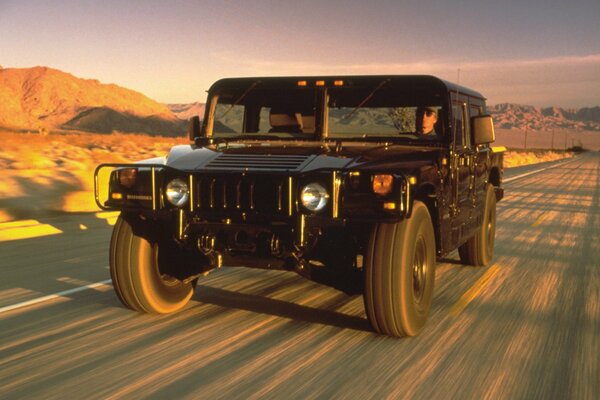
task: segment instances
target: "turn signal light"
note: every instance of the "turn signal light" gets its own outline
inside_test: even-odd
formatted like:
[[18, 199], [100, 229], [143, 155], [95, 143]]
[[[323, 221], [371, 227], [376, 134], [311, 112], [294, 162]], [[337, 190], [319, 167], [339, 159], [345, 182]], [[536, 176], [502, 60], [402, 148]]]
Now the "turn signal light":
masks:
[[396, 208], [396, 203], [394, 202], [387, 202], [383, 204], [383, 208], [386, 210], [395, 210]]
[[378, 175], [373, 176], [372, 186], [373, 192], [379, 195], [384, 196], [388, 194], [392, 191], [393, 185], [393, 176], [388, 174], [382, 174]]

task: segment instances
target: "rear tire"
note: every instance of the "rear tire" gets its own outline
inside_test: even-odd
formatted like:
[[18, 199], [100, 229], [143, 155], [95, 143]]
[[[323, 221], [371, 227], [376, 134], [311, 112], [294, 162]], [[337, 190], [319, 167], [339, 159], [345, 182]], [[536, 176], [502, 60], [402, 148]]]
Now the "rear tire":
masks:
[[[115, 225], [111, 239], [110, 252], [110, 271], [113, 285], [118, 297], [125, 306], [136, 311], [148, 313], [164, 314], [177, 311], [185, 306], [191, 298], [194, 289], [191, 283], [187, 283], [161, 272], [161, 266], [159, 260], [160, 243], [152, 243], [147, 239], [134, 232], [131, 221], [135, 222], [134, 218], [125, 218], [120, 216]], [[165, 249], [169, 246], [163, 245]]]
[[485, 203], [482, 222], [480, 227], [472, 238], [459, 247], [459, 255], [462, 263], [466, 265], [479, 266], [485, 266], [489, 264], [493, 256], [495, 237], [496, 213], [496, 199], [493, 185], [487, 183], [485, 195]]
[[367, 316], [374, 330], [382, 334], [398, 337], [417, 335], [426, 323], [433, 296], [436, 257], [435, 238], [430, 214], [424, 203], [415, 200], [411, 217], [395, 224], [377, 224], [372, 231], [367, 252], [365, 267], [365, 290], [364, 299]]

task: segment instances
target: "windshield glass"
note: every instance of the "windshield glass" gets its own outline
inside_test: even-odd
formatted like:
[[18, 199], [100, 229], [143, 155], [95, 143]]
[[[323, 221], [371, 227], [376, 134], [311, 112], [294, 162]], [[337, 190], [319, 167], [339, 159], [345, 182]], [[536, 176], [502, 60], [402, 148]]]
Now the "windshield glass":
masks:
[[443, 136], [442, 107], [430, 98], [413, 93], [405, 93], [393, 88], [389, 88], [384, 85], [372, 88], [334, 88], [329, 90], [328, 138], [405, 138], [419, 140], [437, 140]]
[[[321, 136], [336, 139], [358, 140], [362, 139], [379, 140], [402, 139], [414, 141], [434, 141], [443, 138], [447, 111], [443, 105], [443, 95], [427, 85], [399, 84], [387, 78], [379, 81], [374, 80], [366, 84], [350, 84], [343, 86], [306, 85], [306, 81], [260, 81], [246, 82], [221, 88], [211, 94], [210, 104], [211, 116], [207, 121], [206, 133], [212, 137], [226, 139], [302, 139], [313, 140]], [[325, 101], [328, 107], [324, 109]]]
[[259, 136], [267, 135], [275, 137], [300, 138], [311, 138], [315, 135], [317, 94], [315, 88], [299, 87], [264, 88], [257, 84], [247, 88], [229, 88], [213, 96], [216, 101], [212, 129], [212, 137], [231, 138], [241, 134], [249, 136]]

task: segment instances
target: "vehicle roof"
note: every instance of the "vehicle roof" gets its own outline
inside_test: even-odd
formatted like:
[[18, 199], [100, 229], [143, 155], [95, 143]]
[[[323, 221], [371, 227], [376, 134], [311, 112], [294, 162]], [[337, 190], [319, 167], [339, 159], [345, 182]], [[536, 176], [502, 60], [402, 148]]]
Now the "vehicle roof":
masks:
[[227, 78], [216, 81], [211, 87], [209, 92], [226, 88], [243, 87], [248, 87], [256, 82], [266, 86], [296, 86], [299, 81], [306, 81], [309, 86], [314, 86], [314, 82], [319, 81], [325, 81], [327, 86], [333, 86], [333, 82], [337, 80], [343, 81], [345, 86], [361, 87], [365, 86], [369, 87], [378, 85], [383, 79], [389, 79], [392, 85], [407, 86], [417, 90], [424, 87], [437, 92], [456, 92], [485, 100], [485, 97], [480, 93], [476, 91], [454, 83], [446, 81], [431, 75], [340, 75], [336, 76], [297, 76], [275, 77], [251, 77]]

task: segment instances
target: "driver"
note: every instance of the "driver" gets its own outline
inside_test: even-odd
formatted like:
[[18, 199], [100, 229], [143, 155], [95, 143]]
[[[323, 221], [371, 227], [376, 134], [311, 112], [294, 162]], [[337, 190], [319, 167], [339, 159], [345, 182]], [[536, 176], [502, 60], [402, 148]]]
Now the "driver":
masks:
[[434, 138], [438, 135], [435, 130], [435, 125], [438, 119], [438, 112], [437, 107], [427, 106], [425, 107], [418, 107], [416, 113], [416, 117], [417, 133], [427, 138]]

